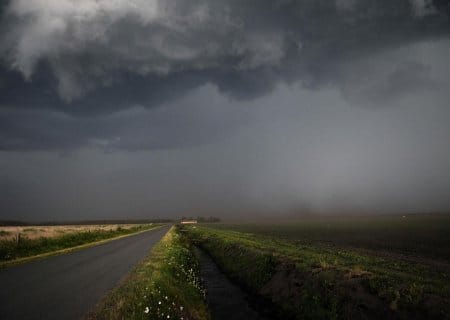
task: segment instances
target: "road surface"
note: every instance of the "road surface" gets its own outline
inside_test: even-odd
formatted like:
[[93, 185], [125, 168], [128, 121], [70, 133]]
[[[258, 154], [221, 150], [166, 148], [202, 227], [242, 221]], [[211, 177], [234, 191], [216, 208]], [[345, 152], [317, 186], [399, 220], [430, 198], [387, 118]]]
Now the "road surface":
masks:
[[124, 278], [134, 265], [146, 256], [153, 245], [157, 243], [168, 230], [168, 225], [158, 229], [127, 237], [72, 253], [48, 258], [0, 270], [0, 319], [4, 320], [15, 319], [44, 319], [49, 320], [56, 319], [61, 320], [80, 319], [90, 311], [100, 300], [104, 295]]

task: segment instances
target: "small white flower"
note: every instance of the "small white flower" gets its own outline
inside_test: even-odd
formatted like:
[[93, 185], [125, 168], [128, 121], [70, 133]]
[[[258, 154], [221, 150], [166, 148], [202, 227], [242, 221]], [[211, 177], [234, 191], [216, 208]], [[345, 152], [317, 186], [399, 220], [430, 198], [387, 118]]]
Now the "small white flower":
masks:
[[167, 315], [167, 319], [171, 318], [170, 317], [170, 315]]
[[180, 306], [180, 311], [183, 311], [184, 307], [182, 306]]
[[147, 313], [145, 314], [149, 313], [149, 307], [146, 307], [144, 311], [144, 313]]
[[159, 301], [158, 304], [161, 305], [161, 301]]

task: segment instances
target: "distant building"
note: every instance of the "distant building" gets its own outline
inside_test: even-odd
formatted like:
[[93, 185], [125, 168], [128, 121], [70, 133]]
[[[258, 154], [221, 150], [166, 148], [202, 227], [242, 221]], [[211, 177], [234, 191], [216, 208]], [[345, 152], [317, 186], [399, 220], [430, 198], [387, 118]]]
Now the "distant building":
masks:
[[182, 219], [181, 222], [181, 224], [197, 224], [197, 220], [195, 219]]

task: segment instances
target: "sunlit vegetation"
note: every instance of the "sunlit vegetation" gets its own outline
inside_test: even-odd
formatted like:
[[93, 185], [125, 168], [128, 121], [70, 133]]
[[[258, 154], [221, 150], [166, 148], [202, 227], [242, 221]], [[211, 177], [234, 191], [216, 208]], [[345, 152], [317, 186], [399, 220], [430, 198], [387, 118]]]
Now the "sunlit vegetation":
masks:
[[[346, 223], [339, 223], [334, 235], [332, 226], [318, 232], [329, 223], [309, 221], [302, 225], [301, 221], [295, 224], [249, 224], [194, 226], [183, 227], [193, 242], [197, 244], [211, 255], [215, 261], [233, 280], [255, 296], [267, 303], [261, 305], [271, 305], [269, 312], [281, 318], [308, 319], [340, 319], [419, 318], [423, 319], [445, 318], [450, 312], [450, 267], [445, 262], [446, 254], [440, 255], [442, 259], [438, 261], [430, 260], [422, 261], [420, 257], [415, 262], [410, 259], [402, 259], [396, 254], [390, 257], [385, 251], [389, 251], [391, 241], [396, 253], [406, 252], [411, 253], [422, 250], [416, 242], [407, 243], [403, 238], [406, 234], [405, 228], [402, 224], [384, 225], [389, 231], [383, 230], [380, 222], [378, 227], [367, 222], [359, 226], [357, 221], [349, 219]], [[433, 242], [431, 233], [444, 228], [442, 220], [431, 221], [422, 229], [418, 223], [412, 223], [413, 230], [425, 230], [430, 227], [429, 242], [424, 242], [424, 246], [431, 246]], [[356, 243], [363, 234], [366, 225], [365, 233], [370, 234], [377, 245], [367, 245], [368, 251], [363, 250], [366, 243]], [[437, 232], [435, 241], [440, 243], [448, 241], [448, 236]], [[400, 247], [395, 241], [394, 230], [398, 228]], [[441, 251], [436, 247], [432, 256], [439, 255]], [[383, 240], [377, 231], [383, 234], [391, 234]], [[377, 249], [384, 252], [379, 255], [371, 253]], [[424, 235], [419, 232], [416, 237], [424, 239]]]
[[25, 224], [21, 225], [0, 225], [0, 240], [6, 240], [16, 238], [20, 235], [22, 237], [24, 236], [30, 239], [34, 239], [43, 237], [48, 238], [61, 236], [63, 234], [87, 232], [108, 231], [117, 229], [119, 227], [123, 229], [127, 229], [132, 228], [138, 225], [149, 224], [151, 223], [126, 223], [124, 224], [82, 224], [50, 225], [29, 225]]
[[0, 262], [6, 262], [21, 258], [34, 256], [74, 247], [129, 234], [152, 229], [161, 226], [161, 224], [142, 224], [124, 228], [119, 225], [113, 228], [103, 229], [90, 229], [86, 231], [65, 233], [63, 232], [56, 236], [33, 238], [28, 237], [28, 233], [34, 233], [40, 231], [35, 228], [25, 228], [22, 233], [18, 233], [11, 237], [4, 239], [0, 239]]
[[200, 282], [198, 262], [192, 252], [191, 245], [178, 231], [178, 227], [173, 227], [154, 248], [151, 252], [131, 273], [122, 285], [112, 291], [101, 303], [96, 311], [89, 315], [89, 319], [109, 319], [187, 319], [196, 320], [211, 319], [205, 301], [205, 295]]

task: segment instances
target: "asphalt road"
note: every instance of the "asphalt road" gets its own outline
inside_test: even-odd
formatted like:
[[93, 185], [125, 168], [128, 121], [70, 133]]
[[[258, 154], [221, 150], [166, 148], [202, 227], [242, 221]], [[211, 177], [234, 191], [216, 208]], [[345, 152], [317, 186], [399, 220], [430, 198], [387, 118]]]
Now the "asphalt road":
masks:
[[146, 256], [150, 250], [168, 230], [168, 226], [154, 230], [116, 240], [100, 245], [72, 253], [48, 258], [0, 270], [0, 319], [4, 320], [15, 319], [56, 319], [61, 320], [80, 319], [90, 311], [100, 300], [104, 295], [124, 278], [134, 265]]

